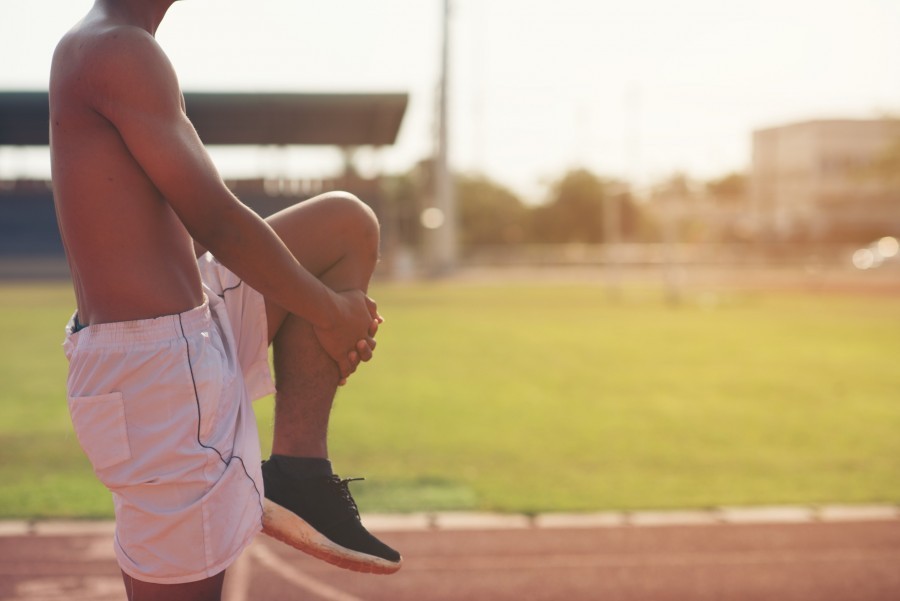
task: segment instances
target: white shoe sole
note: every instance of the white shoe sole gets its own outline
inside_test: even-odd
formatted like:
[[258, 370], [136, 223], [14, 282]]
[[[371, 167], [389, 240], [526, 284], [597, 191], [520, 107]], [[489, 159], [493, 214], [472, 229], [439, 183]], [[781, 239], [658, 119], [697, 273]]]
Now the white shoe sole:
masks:
[[340, 546], [318, 532], [304, 520], [289, 510], [265, 498], [263, 508], [263, 533], [301, 551], [333, 565], [353, 571], [383, 575], [395, 573], [402, 567], [402, 561], [392, 562], [379, 557], [351, 550]]

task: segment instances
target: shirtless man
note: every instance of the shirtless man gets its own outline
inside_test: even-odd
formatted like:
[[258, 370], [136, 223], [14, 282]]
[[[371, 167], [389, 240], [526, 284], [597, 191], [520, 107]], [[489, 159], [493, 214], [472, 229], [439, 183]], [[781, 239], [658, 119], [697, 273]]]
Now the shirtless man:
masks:
[[[370, 209], [350, 194], [327, 193], [263, 220], [236, 199], [225, 186], [188, 119], [175, 72], [153, 35], [174, 0], [97, 0], [87, 15], [62, 38], [53, 57], [50, 85], [51, 155], [56, 211], [75, 287], [77, 311], [69, 323], [64, 347], [69, 360], [68, 401], [76, 433], [99, 478], [113, 493], [117, 524], [115, 546], [129, 599], [219, 599], [225, 570], [260, 529], [326, 561], [357, 571], [390, 573], [400, 568], [401, 556], [365, 531], [346, 483], [331, 472], [325, 435], [336, 389], [373, 353], [380, 316], [366, 291], [378, 257], [378, 224]], [[251, 400], [276, 392], [273, 456], [261, 465]], [[274, 344], [275, 387], [268, 370], [268, 343]]]

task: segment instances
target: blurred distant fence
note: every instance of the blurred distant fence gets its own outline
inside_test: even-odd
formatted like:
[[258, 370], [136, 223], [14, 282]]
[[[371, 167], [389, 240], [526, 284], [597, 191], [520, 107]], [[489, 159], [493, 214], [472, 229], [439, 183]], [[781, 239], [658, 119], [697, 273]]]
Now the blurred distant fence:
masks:
[[684, 243], [678, 244], [654, 243], [629, 243], [613, 245], [593, 244], [557, 244], [481, 247], [466, 254], [464, 261], [466, 265], [482, 267], [527, 266], [562, 266], [567, 265], [584, 266], [663, 267], [667, 265], [698, 266], [798, 267], [823, 266], [852, 266], [851, 259], [857, 247], [844, 245], [783, 243], [763, 244]]
[[[43, 180], [26, 180], [6, 181], [0, 180], [0, 279], [32, 279], [67, 278], [69, 274], [57, 225], [51, 183]], [[382, 212], [378, 181], [350, 175], [336, 178], [320, 179], [251, 179], [228, 181], [229, 187], [253, 210], [265, 217], [305, 199], [329, 190], [348, 190], [366, 201], [377, 213]]]
[[[480, 246], [464, 253], [460, 265], [470, 268], [527, 268], [580, 267], [615, 268], [623, 270], [686, 270], [708, 268], [788, 268], [806, 271], [839, 268], [853, 269], [853, 257], [858, 247], [820, 243], [692, 243], [549, 244]], [[50, 183], [41, 181], [19, 182], [13, 187], [0, 181], [0, 278], [32, 279], [69, 277], [57, 227]], [[355, 181], [325, 180], [310, 183], [254, 181], [228, 183], [247, 204], [264, 216], [327, 189], [349, 189], [364, 198], [378, 213], [382, 213], [381, 200], [374, 181], [360, 179]], [[381, 271], [383, 275], [416, 275], [419, 258], [415, 249], [406, 249], [401, 253], [395, 249], [385, 248]]]
[[59, 255], [64, 251], [56, 226], [55, 214], [52, 198], [52, 192], [48, 183], [35, 183], [14, 192], [10, 191], [0, 196], [0, 256], [36, 256]]

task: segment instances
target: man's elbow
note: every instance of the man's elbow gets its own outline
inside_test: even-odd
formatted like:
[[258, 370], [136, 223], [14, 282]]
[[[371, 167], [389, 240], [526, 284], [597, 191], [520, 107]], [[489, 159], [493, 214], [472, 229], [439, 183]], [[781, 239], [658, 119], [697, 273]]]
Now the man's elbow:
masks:
[[204, 219], [202, 223], [189, 230], [194, 240], [194, 249], [198, 256], [208, 251], [220, 259], [224, 259], [236, 252], [241, 248], [244, 236], [240, 216], [234, 213], [241, 212], [228, 207], [214, 216]]

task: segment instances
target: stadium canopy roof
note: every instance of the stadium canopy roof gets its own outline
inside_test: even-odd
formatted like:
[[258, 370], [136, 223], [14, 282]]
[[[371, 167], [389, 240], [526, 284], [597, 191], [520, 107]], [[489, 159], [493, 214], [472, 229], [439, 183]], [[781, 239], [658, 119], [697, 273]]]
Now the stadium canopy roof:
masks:
[[[360, 93], [356, 94], [324, 93], [185, 93], [185, 101], [188, 115], [204, 143], [211, 145], [328, 145], [344, 147], [390, 145], [395, 142], [408, 104], [408, 93]], [[44, 92], [0, 92], [0, 145], [25, 146], [46, 146], [49, 142], [48, 124], [49, 114], [48, 94]]]

